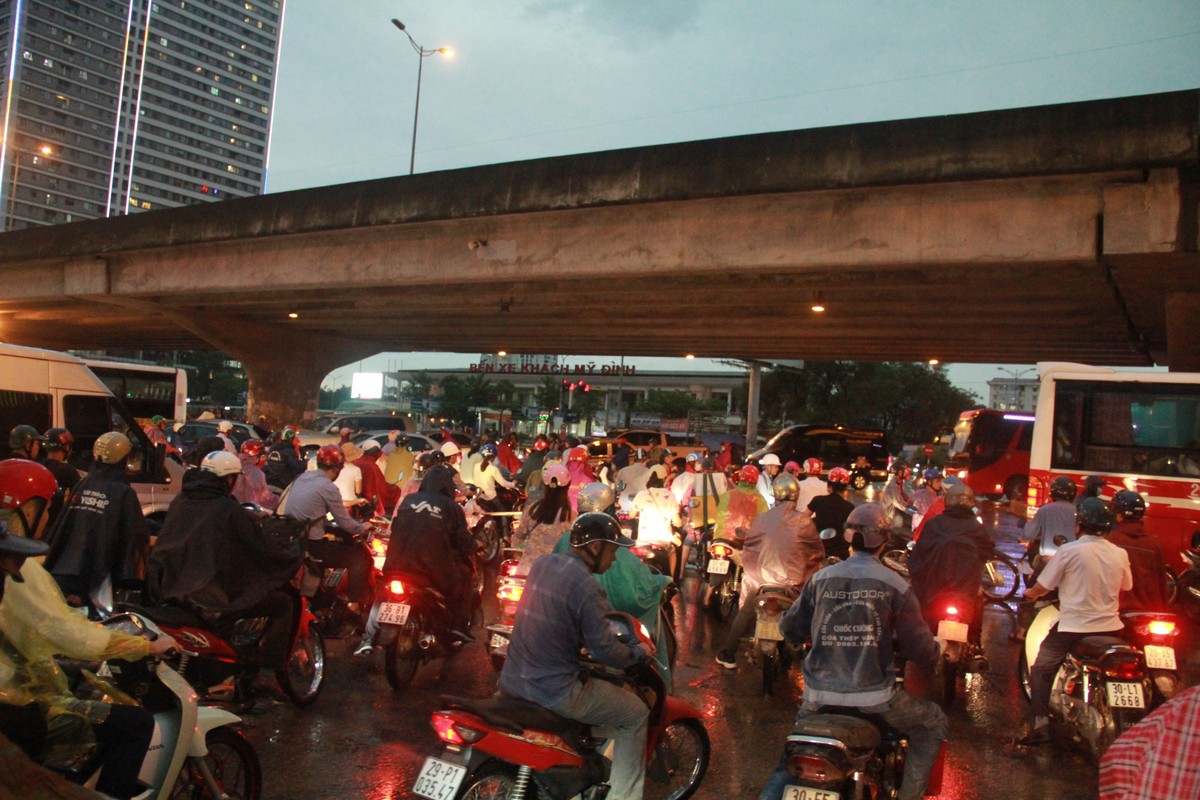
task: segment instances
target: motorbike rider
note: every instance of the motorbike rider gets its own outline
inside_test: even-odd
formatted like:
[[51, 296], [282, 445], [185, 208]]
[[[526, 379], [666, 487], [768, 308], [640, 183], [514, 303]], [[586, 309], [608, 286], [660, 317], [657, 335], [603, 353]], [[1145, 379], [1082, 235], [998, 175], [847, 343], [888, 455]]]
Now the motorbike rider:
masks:
[[800, 483], [800, 494], [796, 505], [801, 509], [807, 510], [812, 500], [829, 493], [830, 489], [828, 484], [819, 476], [823, 469], [823, 463], [818, 458], [809, 458], [804, 461], [802, 466], [806, 476]]
[[1166, 562], [1164, 550], [1160, 539], [1146, 533], [1142, 520], [1146, 507], [1145, 500], [1138, 493], [1124, 489], [1115, 494], [1112, 503], [1118, 521], [1106, 540], [1124, 549], [1129, 557], [1133, 582], [1132, 589], [1120, 595], [1120, 611], [1164, 611], [1168, 605], [1168, 591], [1166, 579]]
[[588, 449], [583, 446], [575, 446], [567, 453], [566, 464], [571, 481], [570, 501], [574, 510], [576, 503], [576, 497], [579, 490], [584, 486], [597, 480], [588, 462]]
[[299, 441], [296, 435], [296, 430], [291, 426], [285, 426], [281, 432], [278, 440], [269, 447], [264, 470], [269, 486], [277, 492], [281, 492], [291, 484], [294, 479], [305, 471], [305, 465], [299, 458]]
[[809, 513], [799, 508], [800, 484], [795, 478], [785, 473], [774, 479], [773, 494], [777, 504], [757, 517], [750, 527], [742, 552], [743, 570], [739, 609], [715, 662], [728, 669], [736, 669], [736, 652], [740, 640], [755, 622], [757, 613], [755, 595], [760, 587], [767, 584], [778, 584], [792, 587], [798, 592], [811, 575], [820, 568], [825, 550]]
[[549, 449], [548, 439], [543, 435], [539, 435], [535, 438], [532, 448], [514, 477], [514, 481], [520, 486], [525, 487], [527, 486], [533, 473], [541, 471], [546, 459], [546, 455]]
[[943, 473], [938, 468], [930, 468], [923, 471], [924, 486], [913, 493], [912, 500], [916, 513], [913, 519], [913, 530], [917, 529], [932, 506], [943, 494]]
[[36, 428], [31, 425], [19, 424], [12, 428], [9, 435], [10, 458], [19, 458], [31, 460], [37, 460], [45, 437], [38, 433]]
[[232, 437], [234, 427], [232, 422], [228, 420], [222, 419], [217, 422], [217, 436], [221, 438], [226, 452], [236, 455], [238, 451], [238, 447]]
[[1041, 562], [1053, 555], [1059, 546], [1054, 540], [1060, 538], [1069, 541], [1075, 540], [1076, 522], [1076, 505], [1072, 502], [1076, 493], [1076, 486], [1070, 477], [1058, 476], [1051, 481], [1049, 494], [1052, 502], [1039, 507], [1023, 532], [1022, 539], [1028, 542], [1038, 542], [1036, 553], [1040, 558], [1034, 565], [1035, 569], [1041, 568]]
[[608, 800], [641, 800], [643, 794], [649, 709], [639, 697], [603, 680], [581, 680], [580, 648], [585, 646], [593, 658], [618, 670], [634, 665], [647, 655], [639, 644], [628, 645], [618, 641], [603, 618], [611, 610], [604, 588], [591, 575], [604, 573], [613, 564], [618, 548], [631, 547], [634, 541], [622, 535], [619, 524], [609, 515], [594, 512], [581, 515], [572, 526], [569, 552], [549, 554], [537, 560], [527, 578], [499, 683], [500, 692], [543, 706], [558, 715], [594, 726], [598, 735], [613, 737], [614, 743]]
[[[781, 619], [781, 630], [790, 643], [812, 642], [812, 648], [803, 663], [804, 696], [797, 720], [816, 714], [827, 706], [857, 709], [861, 714], [878, 715], [890, 726], [906, 734], [909, 740], [899, 800], [917, 800], [922, 797], [942, 743], [948, 736], [947, 716], [935, 703], [917, 698], [896, 686], [895, 648], [907, 659], [929, 665], [937, 664], [944, 642], [935, 638], [922, 619], [918, 602], [906, 581], [878, 560], [891, 535], [891, 523], [880, 504], [868, 503], [856, 507], [846, 520], [844, 536], [853, 551], [849, 559], [820, 570], [808, 580], [796, 601]], [[780, 767], [759, 796], [760, 800], [778, 800], [790, 778], [781, 759]]]
[[736, 485], [721, 496], [718, 504], [717, 517], [714, 538], [739, 539], [743, 537], [757, 516], [767, 511], [767, 503], [757, 491], [757, 483], [760, 473], [757, 467], [749, 464], [740, 469], [735, 477]]
[[242, 471], [233, 488], [233, 497], [240, 503], [254, 503], [267, 510], [274, 510], [279, 499], [269, 489], [266, 477], [259, 465], [264, 451], [262, 440], [251, 438], [242, 443], [238, 457], [242, 465]]
[[831, 540], [823, 540], [825, 556], [846, 559], [849, 555], [849, 547], [841, 534], [846, 519], [855, 506], [848, 500], [850, 473], [846, 468], [834, 467], [828, 473], [829, 494], [816, 496], [809, 502], [807, 509], [812, 514], [814, 525], [818, 532], [827, 529], [834, 529], [838, 535]]
[[884, 510], [890, 520], [894, 529], [905, 528], [908, 523], [908, 509], [913, 504], [905, 484], [911, 474], [911, 467], [904, 458], [895, 458], [889, 466], [891, 475], [882, 493], [881, 502]]
[[[982, 572], [994, 549], [994, 543], [974, 513], [974, 491], [962, 483], [950, 486], [945, 495], [945, 512], [930, 519], [921, 537], [914, 546], [908, 561], [911, 585], [931, 630], [936, 631], [940, 618], [939, 599], [953, 598], [969, 604], [969, 636], [975, 645], [980, 645], [983, 606], [981, 578]], [[979, 672], [987, 668], [986, 659], [980, 654], [970, 666], [970, 671]]]
[[567, 468], [561, 464], [553, 464], [540, 471], [545, 490], [538, 500], [526, 506], [513, 532], [512, 545], [522, 549], [516, 575], [525, 576], [536, 559], [553, 551], [565, 531], [569, 530], [576, 516], [571, 507], [569, 493], [571, 482]]
[[59, 486], [59, 491], [51, 501], [47, 528], [51, 527], [54, 523], [74, 488], [80, 480], [80, 472], [69, 463], [73, 450], [74, 438], [67, 428], [51, 428], [45, 432], [44, 453], [44, 464], [54, 476]]
[[773, 489], [773, 481], [780, 473], [782, 469], [782, 464], [778, 456], [773, 453], [768, 453], [759, 460], [760, 474], [756, 485], [757, 489], [767, 502], [769, 508], [775, 505], [776, 498]]
[[47, 537], [50, 549], [43, 566], [54, 577], [69, 600], [76, 605], [90, 604], [93, 608], [111, 610], [115, 590], [139, 590], [143, 588], [150, 533], [136, 492], [126, 479], [126, 467], [132, 447], [131, 441], [121, 432], [109, 432], [98, 437], [93, 447], [93, 464], [88, 474], [79, 482]]
[[[447, 608], [453, 616], [450, 634], [464, 642], [475, 641], [469, 630], [473, 612], [472, 579], [475, 568], [473, 560], [476, 544], [467, 526], [464, 510], [455, 500], [454, 471], [447, 465], [437, 465], [427, 471], [418, 491], [408, 496], [397, 509], [391, 525], [391, 534], [383, 570], [385, 576], [398, 572], [422, 575], [445, 597]], [[371, 653], [377, 629], [378, 602], [373, 605], [365, 634], [354, 655], [362, 656]]]
[[384, 470], [384, 477], [387, 484], [399, 486], [410, 476], [415, 467], [416, 454], [411, 447], [411, 439], [404, 433], [398, 430], [391, 430], [388, 435], [388, 441], [382, 448], [383, 455], [387, 460]]
[[[135, 661], [150, 655], [162, 655], [177, 647], [175, 640], [164, 635], [151, 642], [142, 637], [121, 633], [94, 624], [68, 606], [53, 577], [35, 560], [24, 560], [45, 550], [36, 540], [45, 524], [44, 511], [57, 486], [53, 477], [45, 467], [31, 461], [0, 462], [0, 704], [9, 707], [27, 707], [36, 704], [49, 728], [54, 729], [56, 720], [74, 718], [90, 723], [105, 752], [105, 762], [96, 789], [114, 798], [130, 798], [143, 790], [137, 778], [154, 732], [154, 718], [144, 708], [78, 699], [70, 692], [66, 676], [54, 658], [59, 656], [90, 661], [112, 659]], [[15, 531], [23, 529], [30, 535], [22, 539]]]
[[1035, 663], [1030, 667], [1031, 701], [1034, 718], [1032, 727], [1019, 743], [1025, 745], [1045, 744], [1052, 739], [1049, 721], [1049, 702], [1054, 677], [1070, 649], [1079, 640], [1092, 635], [1119, 636], [1123, 628], [1119, 613], [1119, 594], [1134, 587], [1129, 558], [1125, 551], [1105, 538], [1114, 526], [1116, 519], [1111, 504], [1097, 497], [1090, 497], [1079, 506], [1076, 524], [1079, 539], [1062, 545], [1046, 565], [1034, 585], [1024, 591], [1024, 598], [1034, 601], [1058, 588], [1060, 617], [1042, 642]]
[[652, 468], [644, 489], [636, 495], [629, 510], [629, 518], [637, 520], [637, 542], [672, 546], [669, 557], [669, 575], [675, 576], [679, 549], [682, 543], [683, 520], [675, 496], [665, 487], [662, 472], [665, 468], [660, 464]]
[[294, 576], [304, 555], [297, 542], [282, 542], [264, 533], [254, 517], [231, 494], [242, 473], [242, 461], [221, 449], [206, 456], [196, 474], [171, 503], [150, 556], [147, 580], [149, 597], [160, 603], [172, 602], [189, 607], [213, 625], [216, 631], [229, 638], [238, 619], [268, 617], [267, 627], [261, 641], [262, 664], [267, 675], [286, 668], [293, 615], [292, 596], [278, 588]]
[[363, 533], [369, 528], [351, 517], [343, 504], [340, 493], [334, 483], [345, 462], [343, 452], [336, 444], [321, 446], [316, 455], [316, 469], [306, 471], [294, 480], [280, 501], [278, 512], [291, 518], [311, 521], [305, 544], [310, 555], [319, 560], [327, 567], [343, 567], [347, 569], [348, 599], [351, 604], [364, 605], [372, 601], [374, 565], [371, 555], [366, 549], [353, 542], [344, 543], [333, 538], [326, 538], [324, 526], [327, 513], [331, 515], [342, 531], [352, 536]]
[[381, 445], [375, 439], [368, 439], [362, 443], [360, 456], [353, 463], [360, 469], [362, 477], [362, 492], [368, 503], [368, 508], [377, 514], [385, 513], [395, 506], [399, 498], [399, 488], [387, 482], [385, 476], [378, 463], [382, 453]]
[[1083, 488], [1075, 498], [1073, 503], [1077, 510], [1085, 500], [1092, 497], [1099, 497], [1101, 493], [1106, 485], [1106, 481], [1103, 477], [1096, 475], [1089, 475], [1085, 477]]

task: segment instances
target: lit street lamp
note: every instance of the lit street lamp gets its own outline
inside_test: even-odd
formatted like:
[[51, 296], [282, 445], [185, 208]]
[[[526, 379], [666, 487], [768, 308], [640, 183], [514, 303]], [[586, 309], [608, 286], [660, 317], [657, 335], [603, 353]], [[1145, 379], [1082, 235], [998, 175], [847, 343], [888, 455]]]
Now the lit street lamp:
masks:
[[415, 158], [415, 152], [419, 114], [420, 92], [423, 62], [426, 57], [436, 54], [440, 54], [448, 58], [453, 56], [453, 50], [445, 47], [430, 49], [423, 48], [417, 43], [408, 32], [405, 25], [394, 17], [391, 21], [393, 25], [405, 34], [414, 50], [419, 55], [419, 64], [414, 116], [414, 122], [410, 158], [410, 175], [414, 174]]

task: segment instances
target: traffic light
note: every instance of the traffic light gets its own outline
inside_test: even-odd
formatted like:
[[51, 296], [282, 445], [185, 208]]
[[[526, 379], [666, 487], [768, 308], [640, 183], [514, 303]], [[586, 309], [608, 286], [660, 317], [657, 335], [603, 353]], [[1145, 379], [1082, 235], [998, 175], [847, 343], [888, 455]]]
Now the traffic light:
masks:
[[590, 392], [590, 384], [581, 382], [580, 384], [580, 388], [582, 392]]

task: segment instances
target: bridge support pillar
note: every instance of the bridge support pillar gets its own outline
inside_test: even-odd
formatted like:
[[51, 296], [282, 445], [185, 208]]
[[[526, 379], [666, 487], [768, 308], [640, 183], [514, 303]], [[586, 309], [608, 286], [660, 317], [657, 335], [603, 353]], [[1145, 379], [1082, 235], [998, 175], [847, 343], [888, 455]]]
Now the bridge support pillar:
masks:
[[1171, 372], [1200, 372], [1200, 292], [1180, 292], [1169, 295], [1166, 300], [1166, 321], [1168, 364]]
[[175, 313], [172, 318], [201, 338], [240, 361], [247, 373], [249, 381], [247, 419], [252, 421], [265, 414], [270, 427], [311, 422], [317, 414], [320, 385], [328, 373], [341, 366], [378, 353], [380, 348], [369, 343], [306, 331], [298, 326], [255, 323], [239, 318], [208, 313], [202, 315]]

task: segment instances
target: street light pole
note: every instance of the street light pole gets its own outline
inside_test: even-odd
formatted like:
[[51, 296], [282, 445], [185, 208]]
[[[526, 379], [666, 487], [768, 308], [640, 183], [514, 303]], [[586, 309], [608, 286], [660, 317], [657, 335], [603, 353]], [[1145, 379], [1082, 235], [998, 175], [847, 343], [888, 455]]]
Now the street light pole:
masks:
[[[15, 219], [16, 193], [18, 185], [21, 162], [21, 158], [24, 152], [21, 148], [14, 146], [13, 151], [14, 156], [12, 180], [9, 189], [9, 200], [4, 231], [12, 230]], [[55, 152], [49, 144], [43, 144], [38, 147], [38, 154], [48, 157]], [[35, 164], [38, 158], [34, 156]]]
[[410, 175], [414, 174], [415, 162], [415, 151], [418, 127], [421, 84], [423, 72], [423, 62], [426, 57], [436, 54], [451, 57], [454, 51], [445, 47], [426, 49], [419, 45], [408, 32], [405, 25], [399, 20], [394, 18], [390, 21], [399, 30], [404, 33], [419, 58], [418, 76], [415, 101], [413, 130], [410, 154]]

